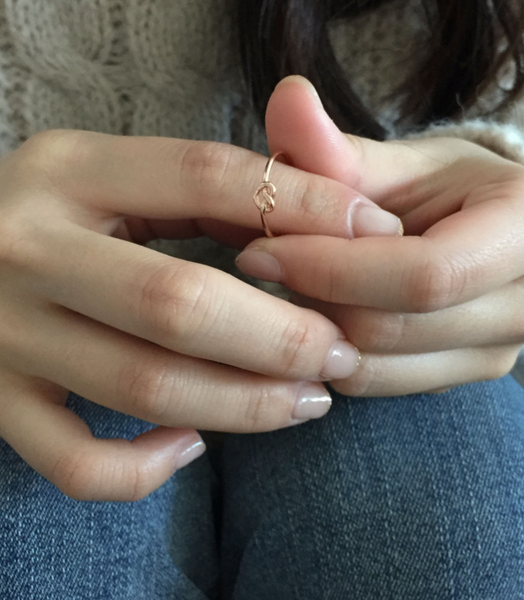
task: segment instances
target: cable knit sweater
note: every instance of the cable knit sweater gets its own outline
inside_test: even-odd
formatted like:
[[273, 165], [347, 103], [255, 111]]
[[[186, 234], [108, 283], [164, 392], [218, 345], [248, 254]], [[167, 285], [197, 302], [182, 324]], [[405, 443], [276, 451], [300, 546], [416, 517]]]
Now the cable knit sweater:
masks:
[[[237, 0], [63, 0], [0, 0], [0, 154], [13, 150], [35, 132], [52, 128], [78, 128], [125, 135], [152, 135], [228, 142], [267, 153], [264, 132], [250, 106], [240, 67], [239, 52], [233, 32]], [[330, 34], [337, 57], [362, 98], [374, 110], [393, 138], [407, 133], [395, 131], [392, 124], [397, 114], [397, 107], [386, 99], [413, 63], [427, 36], [418, 0], [394, 0], [375, 12], [347, 22], [339, 21], [332, 24]], [[503, 126], [472, 119], [498, 99], [497, 84], [465, 116], [467, 123], [447, 127], [446, 133], [474, 140], [512, 159], [524, 162], [524, 140], [518, 126], [510, 122], [519, 115], [499, 114], [499, 120], [511, 123]], [[424, 135], [443, 134], [432, 129]]]
[[[128, 135], [149, 135], [228, 142], [267, 154], [265, 134], [250, 105], [243, 80], [234, 29], [236, 0], [0, 0], [0, 154], [13, 150], [34, 133], [50, 128], [74, 128]], [[418, 0], [393, 0], [375, 12], [350, 21], [334, 21], [329, 29], [336, 56], [364, 102], [377, 114], [392, 138], [410, 133], [395, 131], [393, 125], [398, 107], [386, 98], [413, 65], [428, 37]], [[495, 84], [464, 117], [466, 122], [456, 125], [433, 127], [419, 135], [452, 135], [467, 138], [490, 148], [509, 158], [524, 163], [524, 139], [518, 125], [520, 106], [497, 117], [503, 125], [476, 119], [482, 110], [497, 101], [503, 81]], [[233, 262], [231, 253], [207, 240], [202, 239], [195, 242], [156, 242], [157, 249], [231, 270]]]
[[[233, 34], [236, 0], [49, 0], [0, 0], [0, 154], [12, 150], [37, 131], [56, 127], [88, 129], [116, 134], [156, 135], [230, 142], [262, 152], [266, 150], [264, 133], [250, 107], [241, 73], [238, 48]], [[375, 112], [393, 137], [398, 134], [392, 127], [397, 107], [385, 99], [411, 66], [427, 38], [418, 0], [394, 0], [375, 12], [349, 22], [339, 21], [332, 24], [330, 33], [337, 57], [363, 99]], [[520, 158], [524, 145], [519, 131], [510, 125], [504, 131], [478, 122], [456, 129], [456, 134], [475, 139], [489, 146], [498, 135], [501, 152]], [[497, 91], [494, 87], [465, 117], [471, 118], [498, 99]]]

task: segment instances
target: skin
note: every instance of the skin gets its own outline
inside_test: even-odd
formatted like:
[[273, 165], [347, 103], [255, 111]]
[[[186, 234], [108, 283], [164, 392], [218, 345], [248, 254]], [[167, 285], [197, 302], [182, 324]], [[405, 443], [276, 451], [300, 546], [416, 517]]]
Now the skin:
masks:
[[[377, 143], [342, 134], [325, 115], [305, 81], [290, 77], [277, 87], [268, 107], [267, 130], [271, 151], [284, 150], [292, 166], [275, 164], [270, 177], [278, 187], [277, 209], [269, 217], [276, 239], [260, 239], [260, 219], [250, 198], [260, 182], [267, 158], [226, 144], [157, 138], [128, 138], [76, 131], [52, 131], [38, 134], [0, 162], [0, 435], [34, 468], [74, 499], [132, 501], [148, 495], [202, 449], [196, 429], [245, 432], [266, 431], [303, 422], [293, 412], [306, 394], [325, 399], [326, 364], [334, 346], [347, 339], [361, 350], [361, 365], [331, 382], [338, 391], [358, 395], [403, 394], [500, 376], [509, 371], [524, 337], [524, 323], [517, 312], [522, 303], [524, 169], [466, 141], [438, 139], [404, 143]], [[260, 256], [270, 254], [280, 280], [296, 293], [295, 305], [270, 296], [212, 268], [161, 255], [140, 245], [155, 237], [182, 238], [204, 234], [247, 250], [239, 259], [239, 267], [260, 276]], [[65, 406], [68, 389], [93, 401], [160, 426], [130, 441], [94, 439], [86, 425]], [[380, 237], [361, 210], [377, 204], [402, 218], [407, 236], [400, 239], [394, 230]]]
[[[278, 85], [268, 105], [266, 122], [270, 149], [284, 151], [295, 167], [334, 179], [361, 193], [402, 219], [406, 236], [355, 239], [351, 240], [321, 235], [309, 236], [286, 235], [273, 239], [256, 239], [238, 258], [238, 267], [246, 273], [283, 283], [295, 292], [291, 301], [325, 315], [342, 328], [348, 340], [358, 347], [362, 356], [359, 368], [350, 376], [330, 383], [338, 392], [356, 396], [391, 396], [439, 390], [470, 382], [498, 378], [510, 372], [524, 339], [524, 168], [474, 144], [453, 138], [377, 142], [341, 133], [326, 114], [310, 82], [300, 77], [289, 77]], [[273, 265], [261, 271], [260, 264]], [[286, 111], [285, 106], [294, 106], [294, 111]]]
[[[205, 234], [241, 248], [260, 235], [260, 216], [251, 198], [260, 181], [268, 158], [233, 145], [162, 138], [113, 136], [81, 131], [46, 131], [33, 136], [17, 150], [0, 158], [0, 434], [30, 465], [74, 499], [132, 501], [146, 496], [205, 449], [196, 429], [238, 432], [266, 431], [294, 425], [322, 415], [329, 409], [330, 397], [321, 382], [330, 379], [330, 372], [354, 371], [357, 353], [337, 326], [324, 315], [271, 296], [221, 271], [160, 254], [140, 245], [154, 238], [185, 238]], [[273, 169], [284, 201], [279, 207], [276, 234], [319, 234], [347, 239], [358, 232], [358, 210], [373, 203], [344, 184], [279, 163]], [[160, 426], [130, 441], [95, 439], [84, 422], [65, 406], [69, 389], [99, 404]], [[355, 356], [353, 362], [340, 360], [335, 349], [342, 345]]]

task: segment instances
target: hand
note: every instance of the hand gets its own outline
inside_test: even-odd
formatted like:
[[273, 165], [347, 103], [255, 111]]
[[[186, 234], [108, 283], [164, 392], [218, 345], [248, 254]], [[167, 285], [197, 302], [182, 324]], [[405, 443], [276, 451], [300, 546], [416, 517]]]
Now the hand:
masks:
[[[204, 449], [196, 428], [243, 432], [263, 431], [289, 426], [326, 413], [331, 401], [320, 380], [349, 375], [358, 357], [336, 326], [325, 317], [270, 296], [218, 270], [169, 257], [129, 242], [145, 242], [154, 237], [189, 237], [205, 229], [240, 244], [258, 234], [259, 214], [251, 198], [262, 177], [267, 158], [226, 144], [155, 138], [125, 138], [86, 132], [52, 131], [38, 134], [0, 162], [0, 435], [34, 468], [74, 499], [135, 500], [148, 494]], [[306, 234], [319, 230], [326, 235], [347, 237], [352, 229], [366, 234], [376, 232], [362, 208], [373, 204], [343, 184], [278, 164], [272, 169], [286, 202], [279, 206], [274, 229]], [[65, 406], [68, 389], [104, 406], [162, 426], [131, 440], [95, 440], [85, 424]], [[316, 219], [323, 214], [321, 228]]]
[[356, 189], [402, 219], [407, 236], [349, 240], [322, 235], [308, 236], [287, 235], [253, 242], [238, 258], [238, 267], [247, 274], [281, 282], [296, 292], [292, 301], [326, 315], [342, 328], [348, 340], [361, 350], [360, 367], [349, 377], [330, 383], [338, 392], [356, 396], [391, 396], [436, 390], [474, 381], [497, 378], [510, 372], [524, 339], [524, 168], [474, 144], [457, 139], [433, 139], [381, 143], [341, 133], [319, 105], [307, 80], [291, 77], [278, 84], [267, 110], [268, 138], [272, 151], [284, 150], [294, 166], [329, 177]]

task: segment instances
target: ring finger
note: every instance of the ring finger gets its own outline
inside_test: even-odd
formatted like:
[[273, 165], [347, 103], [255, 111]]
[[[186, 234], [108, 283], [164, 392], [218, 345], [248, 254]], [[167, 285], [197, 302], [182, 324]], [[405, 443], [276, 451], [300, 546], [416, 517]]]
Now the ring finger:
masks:
[[524, 320], [522, 316], [522, 307], [524, 303], [524, 277], [505, 286], [474, 300], [438, 311], [423, 314], [417, 313], [397, 313], [368, 307], [350, 306], [325, 302], [297, 294], [292, 295], [291, 302], [299, 306], [312, 309], [326, 316], [343, 330], [348, 340], [363, 352], [379, 354], [404, 354], [427, 353], [462, 348], [508, 344], [524, 343]]
[[478, 381], [496, 379], [508, 374], [514, 365], [521, 345], [514, 345], [459, 349], [433, 353], [408, 355], [380, 355], [363, 353], [359, 367], [350, 378], [329, 383], [335, 390], [343, 395], [362, 397], [386, 397], [428, 392]]

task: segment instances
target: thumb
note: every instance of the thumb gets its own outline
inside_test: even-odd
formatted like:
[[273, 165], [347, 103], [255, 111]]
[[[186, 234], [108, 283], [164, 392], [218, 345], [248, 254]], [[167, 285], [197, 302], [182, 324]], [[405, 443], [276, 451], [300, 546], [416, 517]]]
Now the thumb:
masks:
[[269, 100], [266, 112], [266, 128], [270, 152], [283, 151], [293, 166], [299, 169], [334, 179], [364, 194], [377, 203], [394, 188], [409, 183], [414, 179], [442, 167], [439, 144], [428, 145], [426, 139], [409, 142], [381, 142], [342, 133], [325, 111], [313, 85], [303, 77], [294, 74], [280, 81]]
[[283, 151], [296, 168], [337, 180], [351, 187], [356, 187], [362, 167], [362, 160], [357, 141], [349, 139], [341, 132], [325, 111], [314, 87], [305, 77], [294, 75], [285, 78], [279, 82], [269, 100], [266, 112], [266, 128], [270, 152]]

